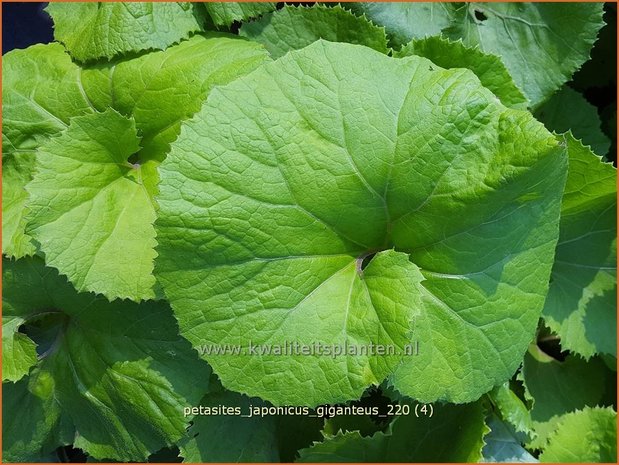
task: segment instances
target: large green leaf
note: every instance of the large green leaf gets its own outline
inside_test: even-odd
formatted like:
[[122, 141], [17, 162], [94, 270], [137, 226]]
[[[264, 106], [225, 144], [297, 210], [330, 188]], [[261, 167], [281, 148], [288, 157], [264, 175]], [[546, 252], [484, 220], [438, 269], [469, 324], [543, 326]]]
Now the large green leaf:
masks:
[[567, 463], [590, 463], [594, 462], [617, 463], [617, 414], [612, 408], [586, 408], [581, 411], [575, 412], [565, 416], [560, 423], [557, 430], [550, 439], [548, 445], [540, 456], [540, 462]]
[[72, 57], [81, 62], [91, 61], [101, 58], [110, 59], [118, 55], [153, 49], [163, 50], [183, 39], [188, 38], [190, 34], [201, 30], [203, 21], [203, 10], [196, 5], [188, 2], [78, 2], [74, 3], [50, 2], [46, 9], [54, 21], [54, 35], [56, 40], [64, 44]]
[[359, 15], [363, 15], [378, 25], [384, 26], [389, 36], [391, 42], [395, 47], [404, 45], [412, 39], [438, 35], [442, 30], [450, 25], [453, 20], [456, 11], [460, 5], [456, 3], [444, 2], [429, 3], [421, 2], [387, 2], [383, 3], [363, 2], [355, 2], [344, 5]]
[[514, 83], [504, 64], [498, 56], [482, 52], [479, 48], [467, 47], [460, 41], [455, 42], [436, 36], [420, 39], [416, 39], [405, 45], [400, 51], [396, 52], [394, 56], [401, 57], [415, 55], [422, 56], [429, 59], [436, 64], [444, 68], [467, 68], [475, 73], [483, 85], [492, 91], [501, 101], [507, 107], [522, 109], [526, 109], [528, 101]]
[[[413, 337], [421, 343], [420, 355], [406, 358], [392, 380], [399, 391], [422, 400], [450, 399], [459, 402], [471, 401], [513, 375], [533, 334], [543, 305], [558, 232], [558, 216], [566, 169], [562, 146], [527, 113], [508, 109], [467, 70], [443, 70], [421, 57], [393, 59], [368, 48], [355, 45], [317, 41], [212, 92], [205, 106], [185, 127], [160, 169], [162, 175], [156, 273], [177, 315], [182, 333], [201, 351], [228, 388], [279, 403], [315, 404], [353, 399], [392, 372], [411, 337], [410, 321], [416, 314]], [[265, 344], [280, 346], [288, 342], [303, 344], [394, 345], [395, 356], [358, 354], [341, 357], [266, 354], [217, 355], [210, 349]], [[420, 267], [426, 280], [419, 287]], [[378, 251], [365, 270], [362, 265]]]
[[314, 5], [310, 7], [302, 7], [286, 6], [282, 9], [265, 15], [259, 20], [244, 24], [239, 31], [240, 35], [264, 44], [273, 58], [277, 58], [292, 50], [303, 48], [319, 39], [323, 39], [335, 42], [345, 42], [365, 45], [384, 53], [388, 53], [387, 40], [384, 29], [374, 25], [365, 19], [354, 15], [340, 6], [328, 7], [321, 5]]
[[34, 254], [35, 249], [30, 237], [25, 234], [24, 205], [28, 198], [24, 187], [31, 179], [36, 149], [51, 136], [66, 128], [70, 117], [94, 111], [81, 91], [80, 70], [71, 61], [60, 44], [34, 45], [26, 50], [16, 50], [3, 55], [2, 78], [2, 152], [2, 252], [16, 258]]
[[251, 18], [256, 18], [263, 14], [275, 10], [276, 6], [276, 2], [205, 2], [203, 4], [212, 21], [215, 26], [229, 26], [236, 21], [244, 21]]
[[597, 353], [616, 355], [616, 321], [617, 315], [616, 299], [617, 279], [616, 268], [617, 206], [616, 169], [609, 163], [605, 163], [569, 134], [566, 136], [569, 158], [569, 169], [561, 213], [560, 236], [551, 277], [552, 281], [543, 314], [546, 324], [561, 337], [562, 347], [588, 358]]
[[188, 419], [183, 417], [183, 408], [198, 401], [208, 389], [209, 367], [199, 360], [187, 342], [177, 335], [177, 327], [169, 307], [163, 303], [136, 304], [129, 302], [109, 302], [92, 294], [78, 294], [67, 281], [37, 258], [3, 262], [3, 309], [9, 316], [16, 316], [27, 322], [50, 316], [54, 317], [49, 329], [56, 331], [56, 336], [39, 356], [40, 360], [29, 376], [10, 388], [9, 418], [21, 419], [16, 431], [4, 436], [5, 453], [15, 454], [14, 459], [43, 452], [47, 443], [53, 448], [63, 442], [58, 437], [67, 438], [67, 429], [73, 432], [70, 441], [95, 458], [141, 461], [149, 454], [180, 439], [184, 434]]
[[465, 44], [471, 46], [478, 45], [483, 51], [499, 55], [515, 81], [535, 107], [547, 99], [568, 80], [577, 69], [588, 59], [592, 47], [602, 26], [603, 4], [598, 2], [590, 3], [579, 2], [575, 3], [520, 3], [507, 2], [503, 3], [467, 3], [455, 13], [453, 23], [442, 34], [453, 39], [462, 38]]
[[[17, 253], [19, 244], [31, 244], [24, 239], [24, 203], [28, 200], [24, 186], [31, 178], [35, 151], [51, 136], [66, 130], [70, 118], [105, 111], [111, 107], [132, 118], [141, 137], [141, 148], [120, 146], [112, 150], [140, 164], [140, 181], [150, 197], [155, 194], [158, 177], [156, 167], [168, 151], [170, 142], [176, 138], [182, 121], [198, 110], [203, 100], [213, 86], [226, 83], [253, 69], [269, 57], [261, 45], [222, 34], [210, 34], [195, 37], [167, 50], [109, 64], [83, 68], [73, 64], [59, 45], [37, 46], [7, 54], [3, 76], [10, 86], [3, 94], [4, 123], [3, 128], [5, 154], [3, 218], [4, 252], [20, 256], [26, 252]], [[152, 203], [148, 202], [144, 211], [138, 211], [138, 206], [132, 206], [131, 218], [141, 231], [149, 231], [141, 245], [138, 232], [132, 233], [133, 241], [113, 250], [111, 254], [97, 257], [110, 262], [93, 266], [93, 248], [98, 249], [97, 242], [89, 242], [90, 253], [83, 256], [81, 250], [65, 246], [78, 234], [81, 224], [69, 224], [72, 234], [50, 243], [51, 237], [39, 237], [48, 258], [65, 254], [65, 260], [55, 259], [54, 265], [82, 289], [106, 294], [110, 297], [129, 297], [136, 300], [155, 297], [154, 280], [151, 275], [154, 242], [151, 225], [154, 216]], [[73, 179], [70, 173], [65, 173], [66, 186], [62, 196], [71, 197], [71, 204], [76, 205], [92, 200], [79, 185], [86, 183], [92, 192], [97, 183], [90, 183], [90, 179]], [[94, 229], [82, 231], [83, 235], [101, 234], [113, 211], [100, 214], [105, 205], [89, 218]], [[112, 288], [106, 277], [117, 272], [110, 269], [119, 256], [135, 273], [117, 275], [113, 283], [122, 282], [119, 288]], [[81, 140], [73, 139], [70, 144], [73, 152], [69, 157], [79, 157], [95, 143], [91, 139]], [[120, 135], [96, 126], [91, 129], [110, 142], [114, 143]], [[48, 183], [44, 183], [45, 195], [56, 194], [56, 180], [48, 173]], [[82, 168], [92, 174], [96, 168], [91, 162], [82, 162]], [[65, 149], [56, 142], [54, 155], [65, 155]], [[53, 203], [51, 197], [34, 199], [40, 205]], [[68, 232], [50, 226], [54, 236], [59, 237]], [[113, 200], [114, 205], [130, 204], [131, 198]], [[54, 156], [52, 170], [64, 162]], [[63, 203], [56, 197], [56, 204], [61, 207], [69, 207]], [[107, 274], [98, 274], [102, 266], [107, 269]]]
[[363, 437], [357, 432], [340, 433], [334, 436], [326, 437], [323, 442], [316, 443], [310, 448], [301, 450], [299, 462], [476, 462], [481, 459], [481, 451], [484, 443], [483, 438], [488, 431], [484, 421], [484, 409], [480, 401], [472, 404], [458, 405], [435, 405], [433, 415], [415, 417], [412, 406], [410, 415], [401, 416], [395, 420], [387, 433], [379, 432], [369, 437]]
[[550, 130], [559, 133], [571, 131], [575, 138], [579, 139], [586, 145], [590, 146], [597, 155], [603, 156], [608, 152], [610, 145], [610, 139], [602, 132], [600, 117], [595, 106], [591, 105], [584, 96], [570, 87], [564, 86], [536, 111], [536, 116]]

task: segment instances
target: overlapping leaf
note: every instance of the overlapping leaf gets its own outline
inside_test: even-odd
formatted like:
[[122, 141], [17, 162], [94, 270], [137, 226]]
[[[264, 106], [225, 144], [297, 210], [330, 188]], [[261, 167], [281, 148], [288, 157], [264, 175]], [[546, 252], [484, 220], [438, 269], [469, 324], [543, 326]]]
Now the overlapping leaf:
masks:
[[132, 165], [128, 159], [139, 150], [139, 139], [134, 121], [122, 116], [112, 109], [105, 112], [73, 118], [65, 131], [42, 146], [37, 153], [37, 172], [27, 189], [30, 194], [28, 224], [28, 231], [37, 241], [45, 254], [46, 262], [68, 276], [79, 291], [95, 290], [111, 298], [119, 297], [137, 300], [154, 297], [155, 279], [152, 273], [156, 242], [153, 224], [156, 216], [154, 202], [146, 187], [149, 183], [139, 164]]
[[215, 26], [230, 26], [233, 22], [246, 20], [258, 17], [263, 14], [275, 10], [276, 2], [207, 2], [203, 4], [211, 19]]
[[[56, 461], [55, 448], [83, 448], [90, 461], [176, 460], [179, 449], [185, 461], [535, 461], [532, 452], [543, 461], [616, 461], [616, 412], [610, 406], [616, 393], [616, 172], [576, 139], [602, 154], [609, 149], [596, 111], [565, 83], [587, 58], [601, 24], [601, 4], [351, 4], [352, 13], [339, 6], [284, 6], [277, 12], [275, 3], [50, 4], [60, 43], [7, 53], [3, 68], [3, 254], [16, 258], [41, 255], [3, 264], [3, 450], [5, 461]], [[201, 400], [202, 405], [309, 405], [349, 401], [380, 382], [391, 400], [450, 401], [461, 405], [435, 403], [433, 418], [398, 417], [390, 426], [364, 417], [315, 418], [292, 416], [254, 418], [199, 416], [189, 429], [183, 410]], [[545, 322], [569, 354], [561, 363], [532, 346], [517, 377], [512, 377], [533, 337], [551, 278], [543, 315]], [[177, 320], [183, 334], [214, 367], [226, 387], [264, 399], [209, 386], [210, 369], [178, 334]], [[163, 295], [154, 275], [152, 261], [178, 321], [164, 302], [130, 303]], [[241, 21], [240, 33], [255, 43], [220, 33], [196, 33], [206, 28], [234, 31]], [[332, 350], [328, 353], [285, 353], [292, 345]], [[479, 398], [494, 387], [489, 396], [495, 409], [489, 418]], [[378, 346], [389, 346], [395, 354], [368, 353]], [[546, 129], [522, 110], [529, 104]], [[412, 345], [420, 350], [411, 357], [401, 354]], [[571, 84], [582, 90], [585, 72]], [[399, 50], [389, 59], [387, 42]], [[546, 130], [574, 133], [555, 137]]]
[[605, 163], [569, 134], [566, 136], [569, 158], [569, 171], [563, 200], [559, 241], [552, 273], [552, 281], [543, 314], [546, 324], [561, 337], [562, 347], [588, 358], [597, 353], [616, 355], [616, 292], [617, 286], [616, 263], [616, 170], [610, 163]]
[[425, 416], [417, 417], [412, 413], [395, 419], [389, 431], [385, 433], [379, 432], [369, 437], [363, 437], [357, 432], [342, 433], [329, 437], [307, 449], [301, 449], [299, 462], [463, 462], [478, 462], [481, 458], [481, 451], [484, 443], [483, 438], [488, 431], [484, 421], [484, 409], [480, 401], [472, 404], [458, 405], [435, 405], [433, 417]]
[[432, 3], [418, 2], [387, 2], [383, 3], [363, 2], [356, 2], [345, 5], [358, 14], [364, 15], [376, 24], [384, 26], [394, 47], [402, 46], [412, 40], [440, 34], [442, 30], [451, 24], [459, 5], [455, 3], [443, 2]]
[[65, 129], [71, 117], [94, 111], [81, 91], [80, 69], [73, 64], [60, 44], [34, 45], [25, 51], [17, 50], [3, 56], [2, 76], [3, 80], [2, 93], [3, 122], [2, 129], [2, 168], [2, 233], [3, 253], [16, 258], [34, 254], [35, 247], [29, 236], [25, 234], [24, 206], [27, 199], [25, 185], [31, 180], [36, 149], [51, 136]]
[[2, 381], [6, 380], [15, 382], [27, 375], [31, 367], [35, 365], [37, 361], [36, 344], [25, 335], [18, 332], [19, 327], [24, 323], [24, 319], [14, 316], [4, 314], [2, 318], [2, 347], [3, 351], [2, 364]]
[[529, 409], [525, 401], [518, 396], [511, 388], [508, 382], [494, 388], [490, 395], [491, 399], [502, 419], [514, 428], [515, 432], [527, 436], [524, 442], [528, 442], [534, 434], [534, 426]]
[[570, 87], [565, 86], [551, 97], [536, 113], [536, 117], [545, 124], [549, 130], [561, 133], [571, 131], [575, 138], [581, 140], [584, 145], [590, 146], [597, 155], [603, 156], [608, 152], [610, 145], [610, 139], [602, 132], [601, 121], [596, 108], [587, 101], [584, 96]]
[[[200, 113], [187, 125], [162, 167], [157, 273], [176, 312], [183, 333], [195, 346], [302, 343], [392, 344], [401, 349], [411, 340], [410, 321], [416, 314], [414, 336], [421, 341], [420, 355], [406, 358], [391, 380], [401, 392], [427, 401], [442, 398], [462, 402], [474, 399], [514, 373], [534, 332], [544, 298], [558, 232], [558, 215], [565, 170], [561, 146], [530, 114], [507, 109], [466, 70], [442, 70], [421, 57], [393, 59], [364, 47], [320, 41], [264, 66], [229, 85], [214, 91]], [[357, 398], [368, 385], [381, 382], [400, 361], [395, 357], [256, 356], [245, 352], [242, 356], [206, 355], [225, 386], [278, 403], [316, 404]], [[379, 251], [365, 270], [361, 270], [364, 258]], [[418, 270], [419, 265], [426, 280], [420, 289]]]
[[485, 445], [482, 452], [483, 458], [482, 462], [489, 463], [535, 463], [538, 461], [527, 450], [523, 448], [518, 437], [516, 436], [508, 425], [500, 420], [497, 416], [494, 415], [489, 418], [488, 425], [491, 431], [484, 438]]
[[590, 462], [611, 463], [617, 463], [617, 413], [610, 408], [586, 408], [581, 411], [572, 413], [563, 418], [556, 432], [552, 435], [546, 448], [539, 458], [543, 462], [580, 463]]
[[78, 2], [74, 3], [50, 2], [46, 9], [54, 21], [54, 35], [56, 40], [63, 43], [73, 58], [81, 62], [93, 61], [102, 58], [111, 59], [119, 55], [153, 49], [163, 50], [202, 29], [204, 18], [202, 9], [197, 4], [188, 2]]
[[18, 461], [50, 451], [59, 445], [73, 443], [95, 458], [141, 461], [149, 454], [180, 439], [185, 430], [187, 419], [183, 417], [183, 407], [196, 403], [208, 388], [209, 369], [196, 355], [187, 342], [178, 336], [176, 324], [167, 305], [162, 303], [137, 304], [129, 302], [110, 303], [91, 294], [77, 294], [70, 284], [53, 270], [45, 267], [39, 259], [23, 259], [17, 262], [3, 261], [3, 310], [10, 316], [18, 317], [27, 322], [52, 316], [47, 329], [56, 333], [54, 338], [44, 341], [39, 354], [40, 360], [29, 376], [16, 384], [5, 384], [6, 406], [17, 423], [4, 421], [5, 460]]
[[604, 23], [602, 19], [603, 7], [602, 3], [564, 3], [560, 4], [495, 2], [490, 3], [424, 3], [389, 2], [385, 3], [355, 3], [351, 5], [352, 10], [364, 14], [376, 24], [384, 26], [395, 46], [403, 45], [412, 40], [441, 34], [445, 37], [454, 40], [462, 39], [467, 46], [479, 46], [480, 50], [500, 57], [518, 86], [524, 93], [533, 107], [538, 106], [558, 90], [587, 59], [599, 31]]
[[[549, 436], [555, 431], [558, 423], [564, 415], [586, 407], [600, 405], [604, 396], [606, 385], [606, 379], [609, 373], [603, 362], [597, 358], [587, 362], [575, 356], [569, 356], [564, 362], [560, 362], [544, 354], [534, 346], [525, 356], [522, 371], [519, 375], [523, 381], [526, 389], [526, 395], [532, 402], [530, 413], [531, 422], [534, 432], [531, 445], [536, 448], [544, 448]], [[564, 388], [569, 385], [569, 389]]]
[[282, 9], [272, 13], [264, 15], [260, 20], [244, 24], [239, 31], [240, 35], [264, 44], [272, 57], [277, 58], [292, 50], [303, 48], [319, 39], [323, 39], [335, 42], [344, 42], [364, 45], [384, 53], [388, 53], [387, 40], [384, 28], [379, 28], [364, 18], [354, 15], [340, 6], [328, 7], [320, 5], [315, 5], [311, 7], [302, 7], [286, 6]]
[[[6, 236], [10, 235], [8, 252], [19, 256], [27, 253], [18, 249], [29, 238], [25, 235], [24, 204], [28, 198], [24, 186], [32, 177], [34, 152], [52, 135], [65, 133], [41, 154], [42, 165], [29, 207], [36, 221], [31, 226], [49, 263], [67, 276], [79, 289], [102, 293], [110, 298], [122, 297], [137, 300], [157, 297], [152, 268], [154, 237], [152, 226], [155, 215], [152, 199], [158, 180], [156, 167], [168, 151], [170, 142], [176, 138], [182, 121], [198, 110], [203, 100], [213, 86], [227, 82], [253, 69], [269, 57], [261, 45], [219, 34], [195, 37], [167, 50], [105, 65], [81, 68], [72, 63], [59, 45], [37, 46], [7, 54], [4, 74], [12, 85], [4, 94], [4, 132], [9, 153], [3, 178], [9, 202], [3, 204]], [[122, 170], [134, 165], [136, 176], [124, 184], [126, 189], [103, 189], [111, 181], [110, 177], [98, 179], [98, 173], [112, 170], [111, 159]], [[133, 141], [122, 137], [128, 127], [108, 122], [110, 117], [92, 115], [112, 108], [134, 120]], [[70, 118], [91, 115], [86, 118], [68, 128]], [[133, 195], [142, 191], [147, 193], [139, 203]], [[89, 132], [74, 126], [90, 124]], [[60, 184], [55, 170], [65, 173]], [[80, 172], [85, 178], [76, 178], [74, 172]], [[128, 145], [118, 145], [120, 139]]]
[[[2, 423], [3, 445], [3, 458], [5, 462], [51, 462], [50, 457], [57, 447], [71, 444], [75, 437], [75, 430], [67, 414], [63, 414], [60, 405], [54, 396], [55, 382], [48, 372], [35, 370], [30, 376], [15, 383], [4, 383], [2, 387], [2, 406], [4, 414]], [[12, 412], [8, 416], [5, 412]]]
[[189, 439], [181, 443], [181, 454], [185, 462], [192, 463], [221, 462], [279, 462], [275, 432], [275, 422], [272, 416], [263, 418], [256, 416], [248, 418], [250, 405], [259, 407], [264, 404], [258, 399], [251, 399], [225, 390], [210, 394], [199, 404], [206, 408], [218, 408], [222, 406], [239, 409], [240, 414], [219, 414], [198, 416], [189, 430]]
[[442, 32], [447, 37], [454, 39], [462, 38], [465, 44], [471, 46], [478, 45], [483, 51], [499, 55], [515, 81], [529, 99], [534, 108], [546, 100], [558, 89], [589, 59], [591, 49], [603, 24], [603, 3], [519, 3], [498, 3], [468, 3], [457, 11], [452, 24]]
[[[293, 410], [289, 415], [269, 413], [262, 413], [261, 409], [273, 407], [269, 404], [257, 398], [251, 398], [222, 389], [213, 388], [215, 392], [211, 392], [201, 400], [200, 407], [212, 409], [210, 414], [196, 416], [186, 438], [180, 444], [181, 455], [186, 463], [223, 462], [292, 462], [298, 449], [309, 446], [313, 439], [319, 438], [323, 420], [297, 413]], [[223, 406], [228, 409], [238, 409], [238, 413], [212, 413]]]
[[504, 64], [498, 56], [482, 52], [479, 48], [467, 47], [460, 41], [455, 42], [436, 36], [420, 39], [415, 39], [406, 45], [394, 55], [399, 57], [414, 55], [422, 56], [429, 59], [436, 64], [444, 68], [467, 68], [475, 73], [483, 85], [492, 91], [501, 101], [505, 106], [520, 109], [527, 109], [527, 99], [514, 83]]

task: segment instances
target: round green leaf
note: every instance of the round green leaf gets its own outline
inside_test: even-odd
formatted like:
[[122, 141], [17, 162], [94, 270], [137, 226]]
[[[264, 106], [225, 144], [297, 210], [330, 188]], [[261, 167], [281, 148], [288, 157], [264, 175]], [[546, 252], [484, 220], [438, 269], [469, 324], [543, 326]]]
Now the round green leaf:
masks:
[[[317, 41], [212, 92], [204, 108], [185, 126], [161, 168], [160, 214], [157, 224], [159, 246], [156, 273], [177, 315], [182, 333], [204, 354], [226, 387], [278, 403], [313, 405], [357, 398], [369, 384], [379, 383], [400, 363], [400, 357], [350, 355], [346, 357], [213, 354], [211, 347], [297, 343], [390, 344], [403, 348], [414, 339], [420, 341], [420, 355], [404, 358], [391, 382], [405, 394], [426, 400], [449, 399], [459, 402], [471, 401], [513, 375], [533, 335], [543, 305], [558, 232], [559, 209], [566, 169], [562, 146], [528, 113], [504, 108], [469, 70], [443, 70], [421, 57], [393, 59], [368, 48], [355, 45]], [[365, 270], [361, 264], [378, 251]]]

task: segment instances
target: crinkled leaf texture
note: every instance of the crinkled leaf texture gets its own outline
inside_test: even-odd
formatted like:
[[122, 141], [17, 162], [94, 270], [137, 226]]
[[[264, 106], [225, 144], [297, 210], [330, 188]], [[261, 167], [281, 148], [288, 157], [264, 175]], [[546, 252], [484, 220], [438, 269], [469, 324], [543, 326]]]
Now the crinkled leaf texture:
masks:
[[552, 281], [543, 314], [546, 324], [561, 337], [562, 347], [588, 358], [598, 353], [616, 355], [617, 281], [616, 263], [617, 219], [617, 187], [616, 182], [617, 172], [611, 163], [605, 163], [568, 133], [565, 137], [568, 145], [569, 170], [561, 212], [560, 237], [552, 273]]
[[420, 355], [406, 357], [360, 354], [336, 357], [245, 353], [240, 355], [204, 354], [226, 387], [280, 404], [320, 404], [359, 398], [364, 389], [393, 373], [391, 381], [402, 393], [424, 400], [471, 401], [514, 374], [533, 335], [543, 304], [558, 233], [559, 209], [567, 165], [562, 145], [527, 113], [505, 108], [468, 69], [443, 70], [420, 56], [394, 59], [362, 46], [320, 41], [268, 64], [226, 86], [215, 89], [200, 112], [185, 125], [168, 158], [161, 165], [160, 215], [156, 224], [159, 245], [155, 271], [175, 311], [182, 332], [196, 347], [301, 344], [390, 344], [401, 350], [414, 339], [420, 341]]
[[435, 405], [433, 415], [415, 417], [414, 406], [410, 406], [412, 414], [402, 416], [395, 419], [388, 432], [379, 432], [369, 437], [363, 437], [357, 432], [339, 433], [334, 436], [325, 437], [324, 442], [316, 443], [310, 448], [301, 450], [299, 462], [468, 462], [477, 462], [482, 458], [483, 437], [489, 431], [484, 422], [484, 407], [480, 401], [472, 404], [458, 405]]
[[204, 19], [202, 9], [197, 4], [188, 2], [80, 2], [74, 3], [50, 2], [46, 9], [54, 21], [54, 35], [56, 40], [63, 43], [73, 58], [81, 62], [93, 61], [102, 58], [111, 59], [118, 55], [154, 49], [163, 50], [183, 39], [188, 38], [190, 34], [201, 30]]
[[324, 39], [334, 42], [344, 42], [364, 45], [384, 53], [388, 53], [387, 39], [384, 28], [378, 27], [362, 17], [356, 16], [339, 5], [332, 7], [317, 4], [310, 7], [285, 6], [279, 10], [265, 15], [257, 21], [246, 23], [241, 27], [239, 34], [250, 39], [264, 44], [273, 58], [278, 58], [291, 50], [300, 49], [320, 39]]
[[413, 55], [422, 56], [429, 59], [439, 66], [449, 69], [454, 68], [467, 68], [475, 73], [483, 85], [493, 92], [505, 106], [518, 109], [526, 109], [528, 101], [514, 82], [499, 56], [483, 52], [477, 47], [467, 47], [460, 41], [455, 42], [436, 36], [420, 39], [415, 39], [396, 52], [394, 56], [401, 57]]
[[[166, 50], [94, 67], [80, 67], [73, 63], [60, 45], [54, 44], [13, 51], [6, 55], [3, 76], [11, 86], [3, 88], [3, 145], [8, 152], [4, 159], [3, 188], [7, 201], [3, 202], [4, 253], [21, 256], [35, 251], [25, 230], [24, 206], [28, 198], [25, 187], [32, 176], [34, 168], [34, 151], [49, 144], [39, 157], [39, 175], [33, 198], [27, 207], [34, 210], [35, 223], [29, 226], [35, 232], [48, 262], [64, 274], [80, 289], [104, 294], [109, 298], [149, 299], [159, 296], [152, 273], [154, 234], [152, 228], [155, 207], [150, 199], [156, 193], [158, 180], [157, 167], [179, 132], [181, 122], [195, 113], [213, 86], [226, 83], [252, 70], [269, 57], [261, 45], [227, 35], [214, 33], [196, 36]], [[132, 184], [125, 182], [123, 190], [110, 189], [110, 170], [126, 170], [133, 164]], [[133, 120], [133, 137], [124, 137], [127, 127], [110, 121], [110, 108]], [[139, 184], [147, 195], [136, 202]], [[50, 136], [62, 134], [60, 141], [49, 142]], [[73, 122], [69, 129], [70, 119], [77, 117], [87, 117]], [[76, 178], [75, 171], [84, 174], [86, 178]], [[89, 131], [74, 126], [90, 125]], [[27, 244], [31, 250], [23, 250], [21, 244]], [[99, 171], [108, 173], [99, 178]], [[106, 112], [106, 118], [96, 112]], [[108, 165], [111, 159], [118, 165]], [[63, 175], [56, 178], [56, 170]]]
[[242, 21], [258, 17], [263, 14], [275, 10], [276, 6], [276, 2], [205, 2], [203, 4], [212, 21], [215, 26], [229, 26], [236, 21]]
[[557, 430], [550, 439], [547, 447], [540, 456], [540, 462], [563, 463], [617, 463], [617, 414], [612, 408], [586, 408], [581, 411], [574, 412], [564, 417], [560, 423]]
[[94, 458], [127, 461], [143, 461], [149, 454], [177, 441], [184, 435], [188, 420], [183, 417], [183, 407], [196, 403], [208, 389], [209, 367], [199, 359], [188, 343], [178, 335], [177, 326], [168, 305], [163, 303], [110, 302], [92, 294], [78, 294], [70, 284], [53, 269], [45, 267], [39, 258], [29, 258], [16, 261], [3, 261], [3, 311], [9, 316], [28, 321], [42, 321], [55, 336], [41, 347], [40, 360], [28, 376], [15, 384], [4, 384], [4, 410], [10, 413], [3, 423], [4, 459], [11, 461], [19, 461], [51, 451], [59, 445], [72, 443], [85, 451]]

